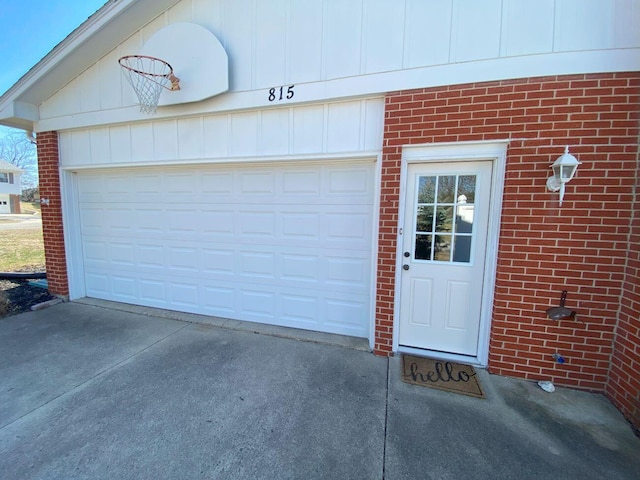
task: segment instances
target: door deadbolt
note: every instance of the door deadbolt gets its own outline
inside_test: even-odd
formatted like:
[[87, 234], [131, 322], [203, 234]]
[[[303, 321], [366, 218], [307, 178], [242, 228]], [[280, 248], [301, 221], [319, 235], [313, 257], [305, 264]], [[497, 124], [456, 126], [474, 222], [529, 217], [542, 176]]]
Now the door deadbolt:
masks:
[[408, 252], [404, 252], [404, 257], [409, 258], [411, 254], [409, 253], [411, 252], [406, 251]]

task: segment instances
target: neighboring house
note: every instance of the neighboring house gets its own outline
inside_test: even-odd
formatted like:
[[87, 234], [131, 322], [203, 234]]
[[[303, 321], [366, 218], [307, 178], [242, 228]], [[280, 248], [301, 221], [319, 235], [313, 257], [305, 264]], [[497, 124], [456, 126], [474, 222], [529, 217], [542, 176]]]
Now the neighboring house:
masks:
[[[640, 426], [640, 219], [637, 207], [640, 58], [640, 0], [499, 1], [338, 0], [121, 0], [109, 2], [52, 51], [0, 99], [0, 123], [37, 132], [39, 168], [48, 280], [51, 292], [73, 298], [88, 297], [367, 338], [375, 354], [412, 353], [488, 366], [490, 372], [605, 392], [631, 421]], [[155, 116], [139, 112], [138, 100], [120, 70], [119, 57], [138, 53], [161, 56], [174, 67], [182, 89], [162, 92]], [[551, 165], [567, 146], [581, 164], [560, 205], [558, 193], [546, 189]], [[551, 320], [545, 310], [558, 305], [563, 290], [576, 319]]]
[[21, 189], [21, 176], [24, 171], [8, 162], [0, 159], [0, 214], [17, 214], [21, 213], [20, 205]]

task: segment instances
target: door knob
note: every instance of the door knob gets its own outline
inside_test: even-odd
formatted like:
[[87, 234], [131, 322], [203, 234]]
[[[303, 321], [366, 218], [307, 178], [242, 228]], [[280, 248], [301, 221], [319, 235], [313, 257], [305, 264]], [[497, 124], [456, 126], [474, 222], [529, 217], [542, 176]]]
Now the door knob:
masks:
[[404, 269], [402, 270], [406, 270], [405, 271], [410, 269], [410, 266], [408, 264], [404, 264], [402, 268]]

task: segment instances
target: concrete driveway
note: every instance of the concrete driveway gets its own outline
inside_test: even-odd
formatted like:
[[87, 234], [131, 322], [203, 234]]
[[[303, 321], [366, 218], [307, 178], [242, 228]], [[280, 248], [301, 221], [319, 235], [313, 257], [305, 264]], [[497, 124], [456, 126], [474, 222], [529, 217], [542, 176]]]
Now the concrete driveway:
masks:
[[42, 222], [40, 214], [0, 214], [0, 231], [4, 230], [29, 229], [42, 229]]
[[290, 331], [234, 322], [225, 328], [184, 322], [164, 316], [121, 311], [118, 306], [69, 303], [0, 320], [0, 479], [178, 479], [205, 478], [236, 479], [519, 479], [532, 478], [573, 479], [637, 479], [640, 468], [640, 440], [604, 396], [563, 389], [549, 395], [533, 384], [479, 373], [487, 398], [483, 400], [406, 384], [399, 380], [400, 358], [384, 359], [354, 348], [283, 338]]

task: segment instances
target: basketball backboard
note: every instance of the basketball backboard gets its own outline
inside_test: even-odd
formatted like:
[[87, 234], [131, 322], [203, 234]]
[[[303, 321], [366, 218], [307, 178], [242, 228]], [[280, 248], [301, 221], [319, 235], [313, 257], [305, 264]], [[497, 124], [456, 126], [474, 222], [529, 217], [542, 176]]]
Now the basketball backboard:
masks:
[[162, 59], [173, 67], [173, 72], [180, 82], [180, 89], [175, 91], [163, 90], [158, 101], [159, 106], [179, 104], [200, 101], [227, 91], [229, 87], [228, 57], [223, 47], [213, 33], [201, 26], [193, 23], [181, 22], [169, 25], [154, 33], [144, 44], [141, 51], [136, 54]]

